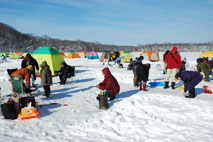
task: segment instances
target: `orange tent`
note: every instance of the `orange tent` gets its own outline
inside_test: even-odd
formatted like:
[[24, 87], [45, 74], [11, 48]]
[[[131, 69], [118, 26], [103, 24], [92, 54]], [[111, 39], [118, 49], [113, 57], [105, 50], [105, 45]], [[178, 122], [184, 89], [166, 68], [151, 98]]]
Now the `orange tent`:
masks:
[[79, 58], [81, 57], [75, 52], [70, 52], [68, 55], [68, 59]]
[[79, 51], [79, 56], [82, 58], [87, 58], [88, 54], [88, 52], [84, 51], [80, 52]]
[[16, 53], [18, 56], [18, 58], [22, 58], [20, 57], [24, 56], [24, 52], [16, 52]]
[[140, 53], [140, 56], [144, 56], [144, 59], [148, 59], [150, 61], [154, 61], [152, 62], [159, 61], [160, 60], [159, 53], [158, 52], [150, 51], [147, 51]]

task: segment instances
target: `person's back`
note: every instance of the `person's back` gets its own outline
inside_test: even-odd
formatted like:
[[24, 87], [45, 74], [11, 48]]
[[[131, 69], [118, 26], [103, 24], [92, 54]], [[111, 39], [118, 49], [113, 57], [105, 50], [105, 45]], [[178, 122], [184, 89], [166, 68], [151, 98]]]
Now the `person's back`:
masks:
[[49, 97], [50, 93], [50, 86], [52, 83], [52, 74], [50, 68], [49, 70], [49, 66], [48, 66], [46, 61], [43, 61], [41, 65], [40, 64], [41, 70], [40, 74], [41, 82], [41, 86], [42, 84], [45, 91], [45, 96], [48, 97]]
[[142, 60], [145, 58], [142, 56], [138, 57], [140, 58], [135, 58], [135, 60], [133, 62], [133, 68], [132, 66], [133, 72], [135, 72], [138, 65], [143, 63], [142, 62]]
[[164, 53], [163, 58], [164, 63], [166, 59], [166, 56], [169, 55], [167, 54], [171, 52], [168, 50]]
[[17, 76], [21, 76], [24, 81], [25, 78], [26, 84], [30, 85], [30, 72], [27, 68], [23, 68], [21, 69], [20, 69], [12, 73], [11, 75]]
[[130, 62], [128, 66], [127, 70], [132, 70], [133, 66], [133, 61], [131, 57]]
[[210, 64], [205, 62], [206, 61], [201, 61], [203, 62], [198, 62], [197, 69], [198, 73], [200, 73], [202, 71], [204, 73], [205, 77], [205, 81], [209, 81], [209, 75], [211, 75], [211, 69]]
[[47, 61], [43, 61], [41, 65], [40, 64], [41, 70], [40, 75], [41, 81], [41, 85], [51, 85], [52, 83], [52, 74], [50, 69], [46, 62]]

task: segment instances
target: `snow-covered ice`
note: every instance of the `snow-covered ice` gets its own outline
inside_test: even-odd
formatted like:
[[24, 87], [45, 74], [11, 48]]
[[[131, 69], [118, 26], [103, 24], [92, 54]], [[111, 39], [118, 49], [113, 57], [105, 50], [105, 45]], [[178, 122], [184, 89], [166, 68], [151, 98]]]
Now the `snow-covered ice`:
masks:
[[[99, 91], [95, 86], [104, 79], [103, 78], [101, 70], [108, 65], [104, 65], [98, 60], [90, 60], [81, 58], [79, 59], [65, 59], [68, 64], [76, 67], [76, 75], [73, 81], [69, 80], [67, 85], [60, 85], [56, 83], [60, 80], [55, 76], [51, 88], [52, 93], [50, 99], [41, 95], [44, 93], [42, 86], [39, 86], [40, 94], [35, 98], [39, 104], [43, 104], [39, 109], [39, 118], [24, 120], [7, 120], [0, 116], [0, 141], [5, 142], [32, 142], [37, 141], [41, 142], [45, 141], [70, 142], [143, 142], [183, 142], [187, 141], [202, 142], [213, 142], [213, 95], [203, 93], [203, 85], [209, 85], [213, 90], [213, 81], [209, 82], [202, 82], [196, 86], [197, 97], [193, 99], [187, 99], [182, 95], [183, 91], [178, 89], [172, 90], [171, 88], [167, 89], [163, 89], [163, 87], [148, 88], [148, 91], [139, 91], [138, 88], [133, 87], [133, 72], [126, 69], [128, 63], [124, 63], [124, 68], [119, 69], [115, 67], [109, 67], [112, 73], [119, 82], [121, 89], [116, 99], [109, 103], [110, 108], [105, 110], [99, 110], [98, 101], [95, 99]], [[20, 68], [21, 64], [21, 60], [8, 59], [8, 63], [0, 63], [0, 79], [1, 95], [4, 96], [11, 94], [11, 88], [6, 69], [11, 68]], [[151, 62], [150, 77], [150, 81], [164, 81], [165, 75], [162, 74], [162, 70], [159, 70], [157, 64], [164, 64], [161, 62]], [[201, 53], [196, 52], [194, 53], [181, 53], [182, 58], [186, 57], [188, 64], [187, 69], [192, 70], [196, 67], [196, 59]], [[50, 102], [56, 102], [57, 104], [51, 106]], [[40, 79], [37, 78], [36, 83], [40, 84]], [[135, 56], [139, 56], [139, 53], [134, 53]], [[161, 58], [164, 53], [160, 53]], [[177, 85], [181, 85], [181, 82], [177, 83]], [[68, 107], [63, 105], [68, 103]], [[149, 61], [142, 61], [145, 63]]]

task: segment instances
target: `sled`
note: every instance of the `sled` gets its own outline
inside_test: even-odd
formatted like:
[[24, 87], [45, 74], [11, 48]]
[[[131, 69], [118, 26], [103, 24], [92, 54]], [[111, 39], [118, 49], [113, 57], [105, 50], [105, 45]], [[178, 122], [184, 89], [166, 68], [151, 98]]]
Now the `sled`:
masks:
[[21, 100], [20, 104], [23, 108], [22, 107], [21, 111], [18, 116], [18, 119], [23, 120], [33, 118], [37, 118], [39, 114], [38, 109], [38, 105], [36, 101], [35, 102], [35, 97], [22, 97], [24, 98], [19, 98], [21, 99], [20, 102]]
[[18, 118], [19, 119], [21, 120], [33, 118], [37, 118], [39, 114], [39, 113], [35, 107], [29, 107], [31, 108], [26, 107], [21, 109], [21, 113], [19, 113]]
[[178, 89], [183, 90], [184, 90], [184, 86], [179, 86]]
[[165, 86], [165, 82], [149, 82], [150, 87], [156, 87], [161, 86]]

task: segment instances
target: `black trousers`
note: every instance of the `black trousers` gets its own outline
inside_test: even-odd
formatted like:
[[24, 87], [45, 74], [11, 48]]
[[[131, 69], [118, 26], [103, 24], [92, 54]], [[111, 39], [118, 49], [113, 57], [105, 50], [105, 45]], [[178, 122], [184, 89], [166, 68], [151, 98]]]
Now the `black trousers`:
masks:
[[193, 90], [189, 90], [189, 96], [185, 96], [189, 98], [194, 98], [195, 96], [195, 88], [191, 89]]
[[43, 86], [45, 93], [45, 94], [48, 98], [50, 94], [50, 85], [43, 85]]

